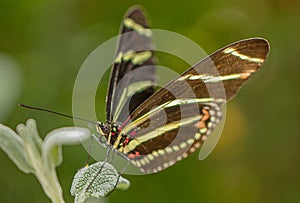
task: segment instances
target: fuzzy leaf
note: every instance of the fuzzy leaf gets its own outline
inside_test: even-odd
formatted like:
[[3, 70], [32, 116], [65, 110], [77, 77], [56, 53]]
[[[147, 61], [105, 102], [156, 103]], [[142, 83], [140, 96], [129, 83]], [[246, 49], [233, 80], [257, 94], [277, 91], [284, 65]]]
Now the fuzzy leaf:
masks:
[[61, 164], [62, 160], [62, 151], [61, 146], [64, 145], [72, 145], [77, 144], [89, 138], [90, 137], [90, 133], [88, 129], [75, 127], [66, 127], [62, 128], [56, 129], [47, 134], [47, 135], [44, 140], [44, 144], [42, 150], [42, 155], [44, 163], [49, 165], [50, 166], [57, 166]]
[[[90, 198], [102, 198], [110, 194], [115, 188], [117, 180], [118, 181], [117, 185], [121, 184], [123, 188], [128, 188], [130, 184], [129, 181], [122, 177], [119, 178], [119, 174], [116, 170], [111, 164], [103, 162], [98, 162], [87, 167], [83, 168], [77, 172], [74, 178], [71, 189], [71, 193], [75, 198], [75, 202], [84, 202], [85, 199]], [[127, 187], [123, 186], [127, 184]]]
[[11, 129], [1, 124], [0, 125], [0, 147], [8, 156], [15, 164], [19, 169], [25, 173], [29, 173], [32, 172], [32, 169], [27, 162], [25, 157], [24, 154], [23, 142], [21, 138]]
[[37, 127], [36, 121], [32, 119], [28, 119], [26, 122], [26, 126], [27, 132], [31, 137], [32, 141], [34, 142], [36, 147], [37, 147], [38, 151], [41, 152], [42, 144], [43, 146], [43, 141], [40, 136], [38, 132]]
[[29, 119], [27, 122], [27, 125], [21, 124], [20, 123], [17, 127], [17, 131], [23, 141], [23, 149], [24, 147], [23, 153], [29, 165], [34, 169], [41, 167], [41, 163], [40, 159], [41, 151], [39, 143], [38, 145], [35, 139], [35, 135], [33, 135], [31, 134], [37, 133], [36, 124], [34, 120], [33, 119]]
[[116, 188], [120, 190], [124, 191], [128, 189], [129, 189], [130, 185], [130, 184], [129, 180], [126, 179], [121, 176], [120, 176], [118, 184]]

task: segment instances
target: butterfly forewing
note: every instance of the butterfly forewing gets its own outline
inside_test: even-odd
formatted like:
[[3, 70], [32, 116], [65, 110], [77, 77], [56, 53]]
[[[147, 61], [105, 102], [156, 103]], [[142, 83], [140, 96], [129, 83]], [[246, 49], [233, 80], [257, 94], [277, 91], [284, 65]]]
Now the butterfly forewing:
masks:
[[157, 172], [171, 165], [185, 157], [196, 149], [200, 147], [205, 139], [212, 131], [221, 119], [221, 112], [220, 107], [228, 100], [234, 97], [240, 88], [252, 74], [256, 72], [265, 60], [269, 50], [269, 46], [266, 40], [257, 38], [237, 42], [221, 49], [206, 58], [173, 80], [155, 93], [139, 106], [135, 110], [126, 121], [121, 133], [132, 135], [131, 143], [123, 149], [123, 153], [138, 153], [145, 156], [140, 156], [134, 157], [133, 163], [137, 166], [144, 172]]
[[134, 7], [125, 16], [122, 22], [118, 45], [114, 63], [112, 69], [108, 91], [106, 108], [107, 122], [121, 122], [138, 106], [147, 98], [154, 93], [154, 87], [156, 83], [156, 78], [153, 54], [151, 42], [151, 32], [148, 28], [149, 26], [146, 20], [145, 16], [140, 8]]
[[[237, 42], [219, 50], [207, 57], [170, 82], [154, 94], [136, 109], [130, 116], [133, 121], [142, 116], [153, 108], [161, 105], [167, 102], [174, 100], [173, 94], [176, 94], [176, 98], [187, 98], [191, 96], [191, 88], [195, 97], [203, 99], [208, 98], [229, 100], [235, 96], [240, 88], [247, 80], [251, 75], [257, 71], [264, 61], [269, 51], [269, 46], [266, 40], [258, 38], [254, 38]], [[213, 85], [217, 88], [211, 88], [207, 85]]]

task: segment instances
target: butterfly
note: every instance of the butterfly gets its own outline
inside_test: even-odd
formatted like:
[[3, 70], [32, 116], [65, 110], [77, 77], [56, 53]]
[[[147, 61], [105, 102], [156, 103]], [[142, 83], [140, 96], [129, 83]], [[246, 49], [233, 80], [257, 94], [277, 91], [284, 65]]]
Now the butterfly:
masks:
[[143, 173], [155, 173], [167, 168], [186, 157], [202, 146], [205, 141], [222, 119], [221, 107], [236, 95], [242, 85], [261, 67], [269, 52], [269, 44], [265, 39], [259, 38], [246, 39], [229, 45], [208, 56], [156, 91], [157, 78], [156, 73], [156, 62], [152, 46], [151, 31], [142, 8], [134, 7], [129, 10], [122, 21], [120, 36], [108, 86], [106, 106], [106, 122], [97, 122], [96, 127], [99, 134], [104, 137], [107, 146], [125, 157]]

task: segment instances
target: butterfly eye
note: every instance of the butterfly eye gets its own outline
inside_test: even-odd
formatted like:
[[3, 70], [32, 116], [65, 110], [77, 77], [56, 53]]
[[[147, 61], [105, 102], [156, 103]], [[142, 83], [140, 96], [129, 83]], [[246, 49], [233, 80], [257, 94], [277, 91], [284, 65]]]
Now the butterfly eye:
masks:
[[106, 125], [105, 125], [101, 122], [97, 122], [96, 127], [97, 132], [100, 133], [101, 136], [105, 136], [107, 133], [107, 129]]

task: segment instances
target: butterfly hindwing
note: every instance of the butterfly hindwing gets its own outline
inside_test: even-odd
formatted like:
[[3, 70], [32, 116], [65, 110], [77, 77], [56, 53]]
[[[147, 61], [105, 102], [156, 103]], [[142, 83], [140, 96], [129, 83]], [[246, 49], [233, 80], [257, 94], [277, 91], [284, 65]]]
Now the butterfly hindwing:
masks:
[[[220, 103], [214, 103], [196, 99], [192, 100], [188, 104], [187, 100], [180, 99], [170, 102], [163, 108], [150, 113], [147, 118], [140, 118], [143, 119], [147, 119], [139, 124], [134, 130], [129, 132], [131, 135], [133, 131], [132, 141], [128, 146], [124, 148], [124, 153], [137, 153], [138, 151], [139, 156], [135, 157], [134, 163], [141, 169], [141, 171], [146, 173], [157, 172], [172, 165], [178, 161], [188, 156], [192, 152], [196, 150], [205, 141], [207, 137], [216, 126], [221, 119]], [[125, 126], [124, 131], [129, 130]]]

